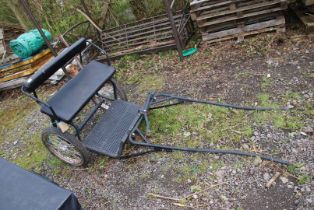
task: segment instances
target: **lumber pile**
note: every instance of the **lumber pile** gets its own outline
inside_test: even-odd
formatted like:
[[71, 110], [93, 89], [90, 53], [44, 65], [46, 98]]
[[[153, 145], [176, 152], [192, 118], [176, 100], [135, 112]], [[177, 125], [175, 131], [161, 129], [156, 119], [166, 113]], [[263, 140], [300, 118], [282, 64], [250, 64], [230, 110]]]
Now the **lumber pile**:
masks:
[[7, 64], [3, 66], [0, 66], [0, 91], [3, 90], [14, 88], [21, 85], [27, 78], [29, 76], [34, 73], [42, 66], [49, 61], [49, 60], [52, 56], [51, 50], [47, 49], [30, 58], [11, 64]]
[[314, 27], [314, 0], [303, 0], [302, 3], [304, 4], [295, 4], [290, 6], [290, 7], [294, 12], [306, 28], [307, 30], [312, 31], [313, 31]]
[[285, 32], [285, 20], [283, 14], [283, 10], [287, 9], [287, 0], [194, 0], [190, 3], [191, 9], [191, 17], [197, 24], [201, 32], [203, 41], [206, 41], [210, 43], [232, 39], [237, 39], [237, 41], [242, 41], [247, 36], [265, 32], [275, 31], [278, 32]]

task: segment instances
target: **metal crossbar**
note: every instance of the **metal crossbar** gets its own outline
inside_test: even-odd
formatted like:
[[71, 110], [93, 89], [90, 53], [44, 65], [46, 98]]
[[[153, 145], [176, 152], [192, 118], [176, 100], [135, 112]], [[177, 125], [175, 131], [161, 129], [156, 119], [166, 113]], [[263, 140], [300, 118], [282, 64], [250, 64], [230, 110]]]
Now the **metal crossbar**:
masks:
[[[280, 108], [273, 108], [255, 107], [241, 106], [237, 105], [225, 104], [214, 102], [201, 100], [191, 99], [186, 97], [182, 97], [169, 94], [161, 93], [149, 93], [147, 98], [141, 111], [141, 116], [130, 133], [128, 140], [131, 144], [151, 148], [155, 151], [162, 151], [171, 152], [177, 150], [177, 151], [196, 152], [218, 154], [227, 154], [244, 156], [253, 157], [259, 157], [262, 159], [275, 162], [282, 164], [289, 164], [288, 161], [273, 157], [261, 154], [247, 152], [236, 150], [224, 150], [208, 148], [186, 148], [173, 146], [163, 145], [151, 143], [145, 134], [150, 133], [151, 131], [150, 124], [148, 116], [148, 110], [159, 109], [171, 106], [182, 104], [189, 104], [194, 103], [211, 105], [235, 109], [239, 109], [247, 111], [258, 111], [281, 110], [286, 110], [286, 107]], [[145, 122], [146, 126], [145, 133], [140, 128], [141, 122]], [[141, 141], [135, 139], [135, 133], [141, 138]], [[168, 104], [164, 104], [165, 102], [169, 102]]]

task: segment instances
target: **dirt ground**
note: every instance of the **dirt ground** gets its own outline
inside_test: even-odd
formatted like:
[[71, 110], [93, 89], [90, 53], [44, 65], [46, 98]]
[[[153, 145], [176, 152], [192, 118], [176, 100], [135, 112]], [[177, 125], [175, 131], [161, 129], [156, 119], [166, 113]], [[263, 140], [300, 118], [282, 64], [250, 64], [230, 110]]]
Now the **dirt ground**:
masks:
[[[246, 40], [242, 43], [226, 42], [210, 46], [203, 44], [199, 47], [198, 53], [179, 63], [176, 51], [164, 52], [156, 55], [134, 56], [125, 57], [114, 63], [117, 70], [117, 79], [124, 85], [130, 100], [135, 103], [142, 104], [148, 91], [159, 91], [201, 99], [246, 105], [271, 106], [289, 106], [289, 111], [261, 113], [207, 109], [199, 107], [170, 109], [153, 115], [151, 119], [156, 121], [157, 134], [152, 136], [152, 140], [171, 144], [204, 145], [216, 148], [230, 148], [272, 155], [294, 163], [288, 167], [255, 158], [249, 158], [227, 155], [191, 154], [178, 152], [168, 153], [155, 153], [127, 160], [118, 160], [95, 155], [87, 168], [73, 168], [62, 163], [48, 153], [40, 142], [40, 131], [49, 125], [49, 120], [39, 112], [39, 108], [17, 90], [1, 94], [0, 109], [0, 155], [5, 158], [27, 169], [36, 171], [75, 193], [84, 209], [254, 209], [314, 209], [314, 138], [313, 134], [314, 120], [314, 34], [307, 35], [303, 32], [289, 30], [286, 35], [263, 34]], [[47, 96], [57, 88], [47, 85], [40, 94]], [[280, 175], [269, 188], [265, 186], [278, 171]], [[196, 122], [190, 124], [189, 119], [180, 116], [186, 114]], [[139, 149], [130, 147], [128, 151]], [[200, 118], [207, 122], [199, 123]], [[184, 128], [177, 128], [177, 123]], [[187, 123], [179, 124], [186, 119]], [[160, 114], [167, 115], [163, 119]]]

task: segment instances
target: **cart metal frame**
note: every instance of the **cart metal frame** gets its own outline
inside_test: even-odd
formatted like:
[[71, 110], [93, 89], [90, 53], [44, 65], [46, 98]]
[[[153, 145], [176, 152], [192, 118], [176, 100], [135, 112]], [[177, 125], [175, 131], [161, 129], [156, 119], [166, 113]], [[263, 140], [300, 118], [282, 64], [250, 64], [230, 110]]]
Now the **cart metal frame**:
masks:
[[[22, 90], [25, 94], [37, 102], [41, 107], [41, 112], [48, 115], [51, 120], [52, 127], [44, 131], [42, 137], [43, 142], [49, 151], [67, 163], [76, 166], [86, 165], [91, 152], [109, 156], [116, 158], [127, 158], [145, 154], [150, 152], [163, 151], [170, 152], [176, 150], [190, 152], [197, 152], [221, 154], [229, 154], [253, 157], [260, 157], [265, 160], [277, 162], [283, 164], [288, 164], [287, 161], [265, 155], [235, 150], [222, 150], [207, 148], [184, 148], [173, 146], [155, 144], [150, 141], [147, 136], [151, 131], [149, 116], [149, 110], [166, 108], [172, 106], [196, 103], [250, 111], [262, 111], [273, 110], [271, 108], [247, 107], [194, 99], [163, 93], [149, 93], [143, 106], [141, 106], [128, 102], [122, 89], [118, 83], [112, 78], [116, 70], [110, 65], [110, 61], [106, 64], [102, 64], [95, 61], [91, 61], [80, 71], [78, 75], [71, 79], [50, 99], [46, 102], [38, 98], [36, 91], [53, 73], [70, 62], [78, 53], [82, 62], [82, 53], [93, 46], [103, 54], [107, 54], [104, 50], [92, 43], [86, 44], [87, 40], [81, 38], [53, 59], [41, 69], [37, 72], [23, 85]], [[105, 112], [101, 119], [93, 127], [87, 137], [84, 140], [81, 135], [82, 130], [95, 115], [98, 110], [102, 108], [102, 104], [110, 102], [110, 107]], [[128, 155], [123, 155], [123, 150], [126, 142], [135, 145], [147, 148], [147, 151], [135, 153]], [[95, 105], [80, 124], [75, 124], [74, 119], [91, 100]], [[111, 84], [113, 91], [113, 99], [100, 94], [100, 89], [106, 84]], [[61, 130], [58, 125], [62, 121], [72, 126], [76, 133], [73, 135]], [[146, 127], [143, 132], [140, 127], [141, 123], [145, 123]], [[95, 97], [101, 100], [96, 101]]]

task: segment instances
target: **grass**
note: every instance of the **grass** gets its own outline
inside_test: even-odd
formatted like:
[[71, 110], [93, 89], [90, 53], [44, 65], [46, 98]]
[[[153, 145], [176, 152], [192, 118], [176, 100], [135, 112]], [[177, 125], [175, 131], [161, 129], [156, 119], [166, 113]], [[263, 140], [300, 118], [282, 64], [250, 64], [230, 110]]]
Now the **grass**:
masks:
[[229, 109], [204, 105], [194, 105], [184, 106], [185, 105], [152, 111], [150, 114], [150, 119], [152, 123], [152, 130], [154, 135], [157, 139], [159, 141], [164, 138], [171, 139], [178, 139], [179, 142], [174, 142], [175, 144], [185, 142], [185, 146], [201, 146], [207, 145], [210, 143], [216, 143], [227, 136], [230, 141], [237, 142], [244, 137], [249, 137], [252, 135], [253, 131], [250, 125], [245, 123], [248, 122], [248, 117], [245, 112], [240, 111], [234, 112], [227, 110]]
[[34, 109], [38, 109], [37, 104], [36, 104], [28, 98], [24, 96], [20, 96], [17, 98], [7, 99], [1, 104], [0, 111], [0, 146], [4, 151], [0, 155], [5, 158], [28, 170], [32, 170], [39, 172], [41, 169], [44, 161], [46, 161], [49, 166], [57, 170], [53, 172], [57, 172], [59, 166], [64, 164], [56, 158], [51, 156], [47, 150], [44, 146], [41, 141], [41, 130], [36, 130], [34, 135], [28, 130], [32, 127], [32, 122], [27, 122], [26, 117], [32, 113]]
[[[276, 128], [283, 129], [293, 131], [297, 130], [303, 127], [304, 125], [302, 114], [298, 111], [291, 110], [287, 111], [279, 110], [272, 111], [260, 112], [255, 112], [253, 116], [254, 122], [260, 125], [267, 123], [273, 124]], [[271, 101], [271, 95], [268, 93], [272, 83], [270, 78], [263, 76], [260, 85], [261, 89], [261, 93], [257, 96], [260, 106], [267, 107], [277, 108], [281, 107], [278, 104]], [[283, 104], [287, 104], [287, 101], [294, 100], [300, 100], [301, 98], [300, 94], [297, 92], [288, 91], [282, 95], [284, 96], [280, 97]], [[305, 111], [309, 111], [306, 108]]]
[[302, 169], [303, 165], [304, 164], [299, 163], [297, 164], [292, 164], [287, 167], [287, 171], [292, 174], [296, 177], [297, 177], [297, 180], [298, 184], [303, 185], [309, 183], [311, 180], [311, 176], [305, 173], [303, 173], [301, 169]]

